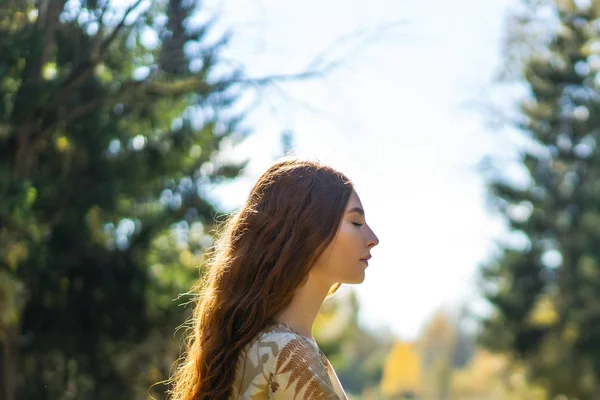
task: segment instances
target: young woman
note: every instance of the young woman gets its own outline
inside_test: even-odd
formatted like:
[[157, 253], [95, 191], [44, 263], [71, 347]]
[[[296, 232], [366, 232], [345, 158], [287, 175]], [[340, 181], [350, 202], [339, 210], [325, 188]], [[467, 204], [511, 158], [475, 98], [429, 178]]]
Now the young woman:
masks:
[[243, 207], [228, 220], [210, 258], [193, 317], [193, 330], [190, 334], [184, 359], [173, 377], [171, 400], [232, 399], [347, 399], [344, 391], [331, 365], [311, 335], [312, 326], [323, 301], [335, 292], [342, 283], [358, 284], [364, 280], [371, 249], [379, 243], [378, 239], [366, 222], [364, 210], [351, 182], [346, 176], [330, 167], [314, 162], [294, 159], [276, 163], [263, 174], [255, 185]]

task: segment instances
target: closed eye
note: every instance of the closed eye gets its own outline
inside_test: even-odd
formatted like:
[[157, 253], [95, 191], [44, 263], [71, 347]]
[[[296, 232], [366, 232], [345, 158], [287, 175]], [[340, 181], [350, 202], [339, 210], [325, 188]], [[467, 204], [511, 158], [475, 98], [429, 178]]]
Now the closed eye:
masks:
[[353, 223], [353, 225], [360, 227], [364, 224], [357, 223]]

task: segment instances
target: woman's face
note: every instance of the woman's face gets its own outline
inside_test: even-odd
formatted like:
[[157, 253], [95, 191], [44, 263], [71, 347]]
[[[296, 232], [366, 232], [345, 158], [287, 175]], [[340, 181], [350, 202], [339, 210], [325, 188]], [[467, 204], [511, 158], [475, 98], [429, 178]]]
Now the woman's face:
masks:
[[365, 277], [365, 270], [368, 265], [368, 258], [370, 258], [370, 250], [380, 242], [366, 222], [364, 211], [358, 194], [353, 190], [345, 211], [338, 231], [335, 237], [316, 262], [310, 272], [312, 277], [329, 285], [337, 283], [345, 283], [354, 284], [361, 283]]

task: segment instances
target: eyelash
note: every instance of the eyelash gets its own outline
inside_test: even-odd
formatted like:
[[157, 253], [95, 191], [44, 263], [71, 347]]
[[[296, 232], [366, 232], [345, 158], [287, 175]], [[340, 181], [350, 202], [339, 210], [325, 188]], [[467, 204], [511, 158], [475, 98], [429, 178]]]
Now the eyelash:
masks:
[[353, 225], [360, 227], [364, 224], [357, 223], [353, 223]]

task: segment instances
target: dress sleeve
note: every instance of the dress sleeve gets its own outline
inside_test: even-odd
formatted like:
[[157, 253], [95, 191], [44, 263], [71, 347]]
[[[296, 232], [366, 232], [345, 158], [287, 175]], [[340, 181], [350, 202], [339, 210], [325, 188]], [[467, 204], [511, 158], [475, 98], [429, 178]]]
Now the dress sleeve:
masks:
[[297, 337], [278, 341], [278, 351], [275, 355], [273, 366], [268, 378], [269, 392], [269, 399], [278, 400], [340, 400], [333, 387], [319, 353], [314, 347], [305, 340]]

